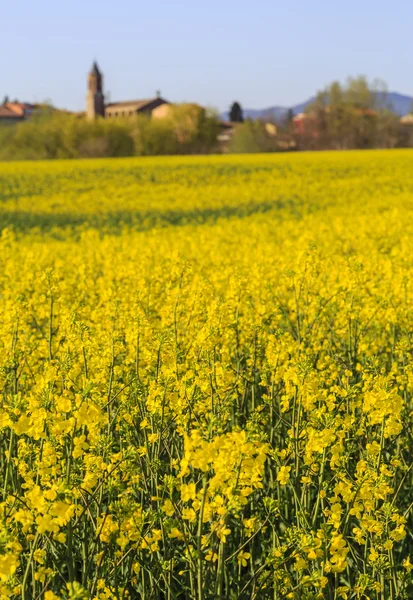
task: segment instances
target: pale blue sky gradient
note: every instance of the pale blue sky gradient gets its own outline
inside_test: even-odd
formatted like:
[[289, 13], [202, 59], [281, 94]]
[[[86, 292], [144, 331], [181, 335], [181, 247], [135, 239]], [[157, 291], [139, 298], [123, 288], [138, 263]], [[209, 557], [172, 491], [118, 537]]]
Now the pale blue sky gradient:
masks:
[[0, 13], [0, 100], [5, 94], [32, 102], [50, 99], [59, 107], [77, 110], [84, 109], [87, 73], [95, 57], [105, 75], [105, 87], [112, 101], [151, 97], [158, 88], [169, 101], [193, 101], [223, 110], [234, 100], [239, 100], [244, 107], [263, 108], [272, 105], [290, 106], [305, 100], [334, 79], [345, 80], [348, 75], [364, 74], [371, 78], [383, 78], [391, 90], [413, 95], [413, 0], [249, 0], [210, 0], [204, 3], [197, 0], [110, 0], [22, 0], [11, 2], [3, 1]]

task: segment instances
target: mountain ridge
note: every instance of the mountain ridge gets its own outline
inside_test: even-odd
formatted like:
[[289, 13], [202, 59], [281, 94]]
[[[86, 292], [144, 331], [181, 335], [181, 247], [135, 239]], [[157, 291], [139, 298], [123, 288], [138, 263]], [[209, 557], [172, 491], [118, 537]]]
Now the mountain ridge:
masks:
[[[243, 109], [244, 118], [255, 120], [260, 119], [279, 120], [286, 116], [289, 110], [293, 110], [294, 116], [304, 111], [315, 99], [315, 97], [310, 97], [307, 101], [288, 107], [276, 105], [261, 109], [254, 109], [249, 108]], [[411, 112], [413, 105], [413, 96], [411, 96], [397, 92], [388, 92], [386, 96], [386, 105], [397, 114], [401, 117]], [[220, 115], [221, 119], [228, 120], [229, 118], [229, 112], [225, 112]]]

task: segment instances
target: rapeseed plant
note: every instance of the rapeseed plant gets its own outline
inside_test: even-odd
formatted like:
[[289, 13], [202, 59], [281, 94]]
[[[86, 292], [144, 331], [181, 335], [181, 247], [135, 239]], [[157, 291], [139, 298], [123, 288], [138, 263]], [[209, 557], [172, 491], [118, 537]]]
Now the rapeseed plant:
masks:
[[2, 471], [0, 509], [0, 599], [44, 600], [211, 599], [407, 599], [413, 597], [412, 532], [413, 481], [411, 416], [413, 409], [413, 223], [411, 151], [304, 154], [300, 155], [109, 160], [0, 165], [0, 324], [0, 458]]

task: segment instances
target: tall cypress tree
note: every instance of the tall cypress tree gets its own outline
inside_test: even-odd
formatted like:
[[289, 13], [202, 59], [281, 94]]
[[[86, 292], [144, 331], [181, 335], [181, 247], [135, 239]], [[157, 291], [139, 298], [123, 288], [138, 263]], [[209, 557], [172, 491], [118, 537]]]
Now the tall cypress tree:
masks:
[[241, 106], [239, 102], [234, 102], [231, 107], [230, 109], [229, 118], [230, 116], [230, 121], [233, 122], [242, 123], [244, 120], [243, 111]]

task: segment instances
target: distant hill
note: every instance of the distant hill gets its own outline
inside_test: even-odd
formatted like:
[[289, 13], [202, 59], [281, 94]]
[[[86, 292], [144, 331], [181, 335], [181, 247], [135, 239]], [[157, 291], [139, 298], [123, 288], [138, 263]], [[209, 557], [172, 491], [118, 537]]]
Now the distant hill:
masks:
[[[262, 109], [251, 109], [247, 108], [243, 110], [245, 118], [256, 119], [280, 120], [285, 117], [290, 107], [277, 106], [273, 106]], [[395, 112], [400, 116], [403, 116], [411, 112], [413, 104], [413, 97], [395, 92], [388, 92], [386, 101], [387, 107]], [[306, 101], [291, 107], [295, 115], [303, 112], [308, 105], [314, 102], [315, 98], [313, 97]], [[229, 118], [228, 111], [220, 115], [222, 119], [226, 120]]]
[[412, 111], [413, 103], [413, 97], [406, 95], [400, 94], [396, 92], [390, 92], [388, 95], [388, 99], [389, 103], [394, 111], [401, 116], [405, 115]]

